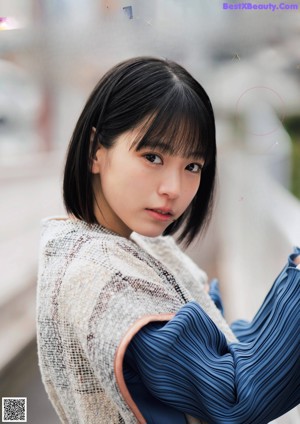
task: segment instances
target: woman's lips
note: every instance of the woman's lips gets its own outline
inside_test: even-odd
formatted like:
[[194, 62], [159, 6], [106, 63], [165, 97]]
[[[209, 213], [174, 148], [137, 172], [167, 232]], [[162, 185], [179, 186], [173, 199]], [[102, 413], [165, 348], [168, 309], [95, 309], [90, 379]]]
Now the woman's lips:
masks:
[[162, 221], [172, 221], [174, 220], [172, 211], [170, 209], [162, 208], [160, 209], [146, 209], [146, 210], [150, 216], [157, 220]]

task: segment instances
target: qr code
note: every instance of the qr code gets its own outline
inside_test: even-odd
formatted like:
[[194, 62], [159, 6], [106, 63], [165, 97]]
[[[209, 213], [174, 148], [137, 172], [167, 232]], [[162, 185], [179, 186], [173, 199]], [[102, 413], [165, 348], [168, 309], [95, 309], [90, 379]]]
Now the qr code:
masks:
[[27, 422], [27, 397], [2, 397], [2, 422]]

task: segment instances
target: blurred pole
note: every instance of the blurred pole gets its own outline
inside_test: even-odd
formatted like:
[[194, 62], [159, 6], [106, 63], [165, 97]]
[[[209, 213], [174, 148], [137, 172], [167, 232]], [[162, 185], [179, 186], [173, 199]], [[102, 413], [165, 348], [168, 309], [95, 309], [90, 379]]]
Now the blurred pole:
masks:
[[42, 104], [40, 113], [38, 121], [38, 127], [37, 129], [40, 137], [41, 143], [38, 150], [44, 151], [48, 151], [52, 150], [54, 146], [53, 139], [53, 124], [54, 126], [53, 117], [53, 98], [52, 94], [51, 85], [46, 79], [43, 79], [42, 86]]
[[38, 120], [38, 126], [37, 130], [40, 136], [41, 143], [38, 147], [38, 151], [51, 151], [54, 147], [53, 132], [54, 124], [55, 96], [55, 86], [51, 70], [51, 63], [49, 63], [49, 55], [51, 48], [49, 41], [49, 24], [51, 25], [47, 11], [45, 7], [45, 2], [42, 0], [32, 0], [33, 19], [39, 31], [40, 39], [39, 58], [35, 58], [40, 61], [41, 86], [42, 94], [42, 104], [40, 114]]

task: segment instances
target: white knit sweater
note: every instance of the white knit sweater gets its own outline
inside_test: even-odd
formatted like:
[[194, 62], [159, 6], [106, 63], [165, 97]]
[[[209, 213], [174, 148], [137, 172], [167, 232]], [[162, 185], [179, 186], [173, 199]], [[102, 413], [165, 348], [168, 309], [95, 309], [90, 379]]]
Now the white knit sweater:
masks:
[[126, 239], [100, 226], [66, 218], [43, 219], [39, 264], [37, 299], [37, 333], [39, 364], [44, 385], [51, 401], [63, 423], [82, 424], [131, 424], [146, 423], [126, 388], [122, 371], [122, 362], [126, 348], [134, 335], [144, 325], [153, 320], [168, 321], [185, 304], [193, 299], [197, 301], [230, 341], [236, 340], [220, 313], [204, 290], [206, 275], [190, 258], [181, 251], [170, 236], [153, 238], [143, 237], [134, 233], [130, 239]]

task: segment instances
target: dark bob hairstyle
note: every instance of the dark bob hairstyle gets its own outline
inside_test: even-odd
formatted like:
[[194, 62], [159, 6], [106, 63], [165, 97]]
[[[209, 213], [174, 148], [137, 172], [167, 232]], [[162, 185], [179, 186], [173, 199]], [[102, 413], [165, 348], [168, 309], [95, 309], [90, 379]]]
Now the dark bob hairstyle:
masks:
[[[69, 145], [64, 173], [63, 190], [64, 202], [68, 213], [88, 223], [97, 223], [94, 213], [93, 205], [94, 195], [92, 187], [91, 161], [100, 143], [107, 148], [112, 147], [116, 138], [121, 134], [131, 129], [141, 126], [138, 139], [134, 141], [134, 148], [138, 150], [144, 147], [157, 147], [164, 153], [203, 158], [205, 162], [198, 191], [184, 214], [166, 228], [163, 235], [173, 234], [184, 224], [178, 239], [188, 245], [200, 231], [206, 227], [211, 216], [214, 193], [216, 165], [215, 123], [213, 110], [208, 96], [202, 87], [183, 67], [171, 61], [152, 57], [137, 57], [118, 64], [105, 74], [93, 90], [79, 118]], [[97, 130], [91, 143], [92, 127]]]

